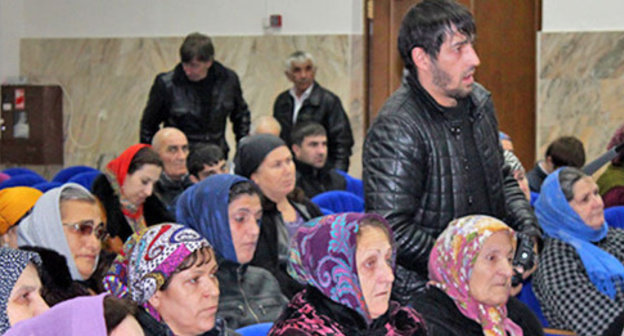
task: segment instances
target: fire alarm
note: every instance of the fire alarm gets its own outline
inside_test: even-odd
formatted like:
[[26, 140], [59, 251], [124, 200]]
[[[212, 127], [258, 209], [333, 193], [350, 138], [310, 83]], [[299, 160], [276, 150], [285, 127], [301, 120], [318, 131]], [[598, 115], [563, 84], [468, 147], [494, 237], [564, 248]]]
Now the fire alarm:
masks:
[[271, 28], [281, 28], [282, 24], [282, 16], [278, 14], [274, 14], [269, 16], [269, 23]]

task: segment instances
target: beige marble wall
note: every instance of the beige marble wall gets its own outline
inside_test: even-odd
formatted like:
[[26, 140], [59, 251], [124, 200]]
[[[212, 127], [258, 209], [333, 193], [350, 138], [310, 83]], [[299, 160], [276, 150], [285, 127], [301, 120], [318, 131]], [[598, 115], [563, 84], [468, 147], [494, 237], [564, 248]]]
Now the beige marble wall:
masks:
[[577, 33], [543, 33], [539, 35], [537, 111], [536, 125], [537, 129], [537, 159], [541, 159], [549, 142], [562, 135], [573, 135], [582, 140], [585, 145], [587, 161], [589, 162], [604, 152], [613, 133], [624, 121], [624, 32], [581, 32]]
[[[22, 39], [20, 47], [20, 72], [36, 84], [60, 84], [64, 88], [65, 152], [65, 166], [83, 164], [100, 167], [128, 146], [138, 141], [139, 121], [155, 74], [172, 69], [178, 61], [178, 49], [183, 37], [165, 38], [29, 39]], [[363, 39], [361, 35], [324, 35], [268, 36], [221, 36], [213, 38], [216, 51], [216, 59], [236, 71], [241, 80], [244, 97], [249, 104], [253, 120], [263, 115], [271, 115], [273, 102], [276, 96], [291, 85], [283, 74], [283, 60], [288, 54], [297, 49], [307, 50], [315, 56], [318, 66], [317, 81], [340, 97], [349, 116], [356, 141], [350, 172], [358, 177], [361, 173], [361, 148], [363, 140], [363, 54]], [[232, 147], [235, 142], [229, 125], [228, 141]]]

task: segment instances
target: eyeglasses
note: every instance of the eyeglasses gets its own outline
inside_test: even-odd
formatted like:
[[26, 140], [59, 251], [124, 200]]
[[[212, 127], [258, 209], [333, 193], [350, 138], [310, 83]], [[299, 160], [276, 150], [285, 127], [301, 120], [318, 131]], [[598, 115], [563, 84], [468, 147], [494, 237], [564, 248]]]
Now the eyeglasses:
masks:
[[103, 222], [100, 222], [95, 228], [95, 223], [91, 220], [82, 221], [82, 222], [74, 223], [64, 223], [61, 225], [70, 227], [70, 229], [84, 236], [88, 236], [94, 233], [97, 239], [102, 241], [109, 237]]

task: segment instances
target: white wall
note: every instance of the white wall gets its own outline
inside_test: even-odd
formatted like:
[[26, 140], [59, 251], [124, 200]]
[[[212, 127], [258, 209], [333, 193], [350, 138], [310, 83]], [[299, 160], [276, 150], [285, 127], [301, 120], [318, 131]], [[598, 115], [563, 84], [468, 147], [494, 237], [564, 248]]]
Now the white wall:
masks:
[[[19, 74], [19, 38], [105, 37], [183, 36], [195, 30], [211, 35], [246, 35], [277, 34], [288, 35], [311, 34], [363, 34], [363, 0], [181, 0], [0, 0], [0, 81]], [[265, 30], [262, 23], [271, 14], [281, 14], [283, 27], [279, 30]]]
[[565, 31], [619, 31], [624, 30], [624, 21], [621, 16], [624, 14], [624, 1], [618, 0], [543, 0], [542, 23], [542, 28], [544, 32]]

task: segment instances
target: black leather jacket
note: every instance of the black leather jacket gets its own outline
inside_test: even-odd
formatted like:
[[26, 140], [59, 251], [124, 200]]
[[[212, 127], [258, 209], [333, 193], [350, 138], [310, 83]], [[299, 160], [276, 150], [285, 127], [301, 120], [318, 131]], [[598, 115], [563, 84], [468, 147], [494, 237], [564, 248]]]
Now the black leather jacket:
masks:
[[326, 164], [323, 168], [317, 168], [301, 161], [295, 159], [296, 169], [296, 185], [303, 190], [305, 194], [308, 198], [312, 198], [318, 194], [333, 190], [346, 190], [346, 181], [344, 177], [338, 173], [335, 169], [330, 167]]
[[442, 109], [411, 74], [406, 76], [401, 86], [387, 101], [367, 134], [363, 150], [363, 176], [366, 210], [381, 214], [390, 222], [398, 247], [396, 278], [393, 290], [393, 298], [403, 303], [418, 290], [422, 290], [427, 277], [427, 264], [430, 251], [436, 239], [451, 220], [469, 214], [469, 197], [466, 191], [467, 179], [464, 160], [481, 160], [492, 213], [515, 229], [540, 240], [541, 232], [532, 209], [519, 188], [508, 166], [504, 166], [504, 160], [498, 138], [498, 125], [490, 93], [476, 82], [470, 96], [471, 104], [470, 118], [479, 158], [466, 157], [460, 137], [455, 135], [450, 124], [442, 115]]
[[173, 71], [159, 74], [156, 78], [149, 93], [149, 98], [141, 119], [140, 134], [140, 142], [145, 143], [151, 143], [152, 138], [159, 128], [160, 123], [164, 121], [164, 126], [176, 127], [185, 133], [191, 146], [200, 143], [212, 143], [220, 146], [227, 155], [229, 148], [225, 140], [225, 131], [226, 123], [228, 116], [232, 123], [237, 142], [249, 133], [250, 121], [250, 113], [243, 97], [238, 77], [233, 71], [214, 61], [205, 79], [198, 82], [190, 82], [184, 73], [181, 63], [177, 65]]
[[[328, 148], [328, 160], [329, 166], [348, 172], [349, 163], [349, 159], [352, 153], [351, 149], [354, 142], [349, 120], [338, 97], [315, 82], [310, 95], [303, 103], [301, 108], [298, 113], [296, 122], [315, 122], [323, 125], [327, 132]], [[289, 147], [291, 146], [290, 136], [293, 126], [293, 116], [294, 100], [287, 89], [279, 95], [274, 103], [273, 116], [281, 124], [281, 130], [280, 137], [286, 141]]]
[[272, 322], [277, 319], [288, 302], [287, 298], [281, 293], [279, 283], [273, 275], [263, 268], [246, 265], [242, 265], [225, 260], [221, 260], [216, 274], [219, 280], [220, 294], [219, 298], [218, 315], [226, 320], [228, 328], [237, 329], [249, 325], [266, 322]]

